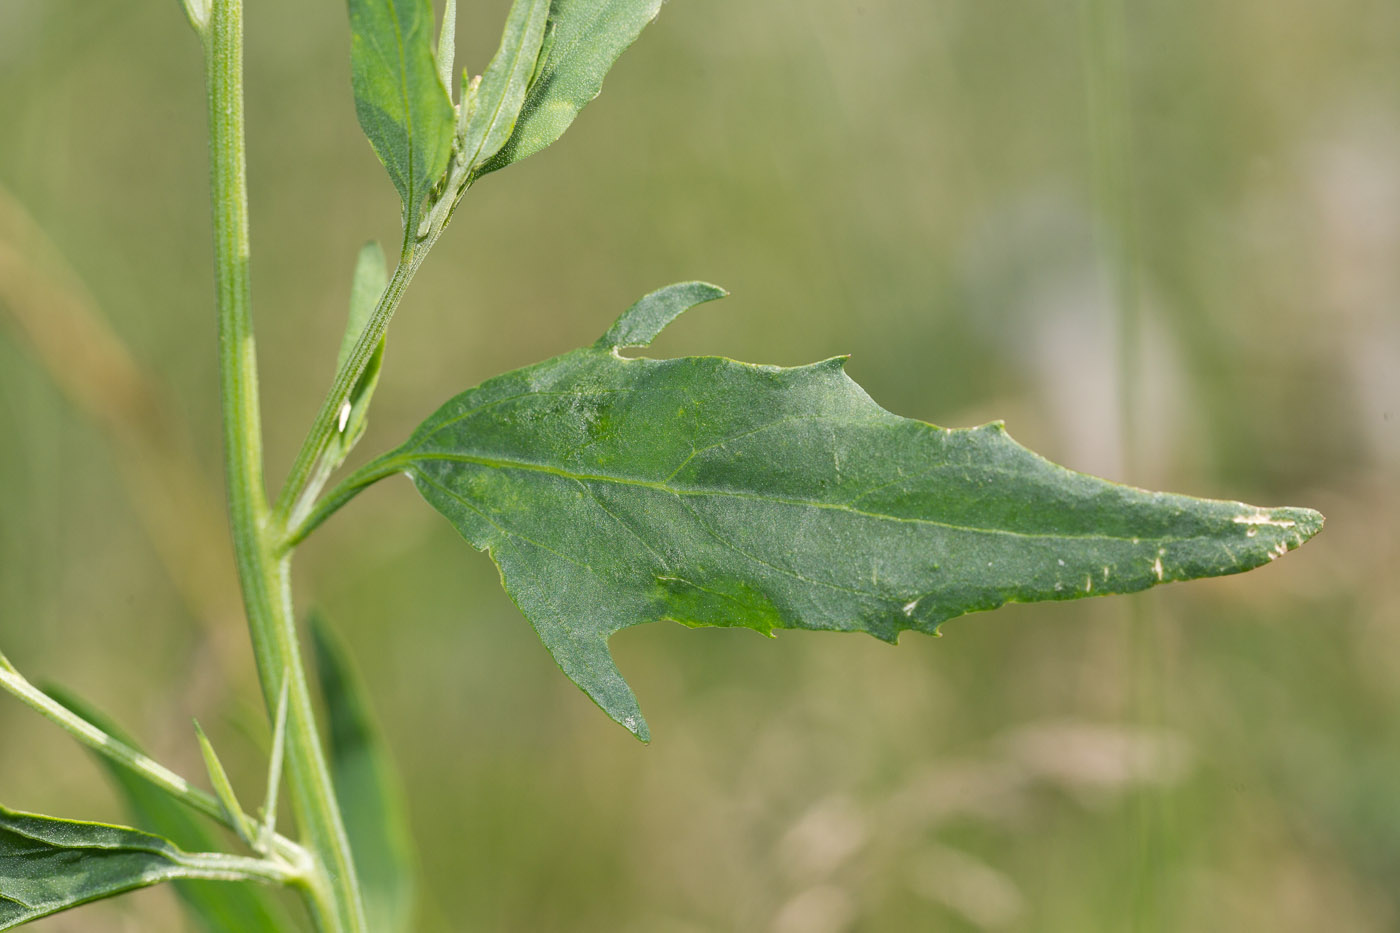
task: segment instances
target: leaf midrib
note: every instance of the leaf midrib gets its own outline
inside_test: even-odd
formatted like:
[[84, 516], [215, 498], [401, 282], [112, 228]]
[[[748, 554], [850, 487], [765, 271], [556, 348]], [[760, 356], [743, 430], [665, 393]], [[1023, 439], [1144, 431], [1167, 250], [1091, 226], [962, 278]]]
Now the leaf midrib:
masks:
[[596, 482], [650, 489], [678, 496], [718, 496], [775, 504], [818, 508], [843, 512], [871, 519], [943, 528], [951, 531], [1003, 535], [1027, 539], [1072, 541], [1079, 540], [1173, 543], [1194, 540], [1201, 536], [1152, 536], [1148, 538], [1102, 534], [1078, 534], [1018, 531], [1004, 528], [972, 526], [932, 519], [899, 516], [857, 509], [846, 504], [810, 499], [755, 494], [731, 489], [695, 486], [678, 486], [668, 483], [603, 473], [578, 473], [545, 463], [442, 452], [403, 453], [402, 460], [405, 470], [420, 461], [441, 461], [466, 463], [497, 469], [515, 469], [542, 473], [581, 483]]

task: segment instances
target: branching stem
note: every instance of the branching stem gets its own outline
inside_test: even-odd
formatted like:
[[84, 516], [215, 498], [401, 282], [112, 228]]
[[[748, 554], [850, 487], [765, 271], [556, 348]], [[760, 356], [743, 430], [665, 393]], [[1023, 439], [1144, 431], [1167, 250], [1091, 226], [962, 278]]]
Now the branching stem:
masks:
[[366, 927], [355, 868], [315, 720], [293, 618], [287, 557], [275, 554], [283, 532], [268, 510], [262, 470], [262, 449], [249, 272], [249, 237], [243, 93], [243, 29], [241, 0], [213, 0], [207, 29], [203, 32], [210, 125], [211, 177], [218, 315], [219, 355], [227, 495], [237, 569], [265, 702], [270, 714], [276, 709], [284, 678], [288, 678], [286, 766], [291, 795], [302, 836], [316, 863], [308, 904], [318, 927], [326, 933], [363, 933]]
[[[236, 831], [237, 827], [216, 798], [179, 775], [91, 723], [36, 687], [13, 667], [4, 656], [0, 654], [0, 687], [66, 731], [81, 743], [144, 779], [192, 808]], [[277, 833], [271, 837], [269, 850], [290, 865], [305, 869], [309, 864], [307, 853], [296, 843]]]

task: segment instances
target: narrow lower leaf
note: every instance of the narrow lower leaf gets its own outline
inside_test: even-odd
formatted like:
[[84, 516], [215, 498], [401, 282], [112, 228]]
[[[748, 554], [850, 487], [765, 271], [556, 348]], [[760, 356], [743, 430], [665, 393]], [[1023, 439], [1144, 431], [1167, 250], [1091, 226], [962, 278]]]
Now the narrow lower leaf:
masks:
[[391, 933], [411, 930], [416, 892], [416, 867], [401, 788], [369, 711], [363, 687], [342, 645], [319, 614], [312, 614], [310, 626], [320, 687], [329, 722], [330, 766], [364, 900], [369, 930]]
[[466, 118], [461, 146], [464, 162], [470, 169], [480, 165], [497, 153], [513, 134], [532, 76], [535, 72], [550, 10], [550, 0], [515, 0], [509, 13], [499, 48], [483, 75], [470, 108], [464, 107], [461, 114]]
[[352, 80], [357, 116], [361, 126], [401, 196], [407, 231], [416, 229], [417, 216], [426, 195], [448, 165], [454, 132], [454, 111], [449, 94], [439, 75], [434, 53], [434, 20], [431, 0], [348, 0], [352, 38]]
[[[347, 322], [338, 353], [336, 366], [337, 372], [344, 366], [370, 320], [388, 281], [388, 271], [383, 251], [377, 242], [366, 243], [359, 253], [353, 275]], [[355, 384], [341, 412], [336, 433], [329, 442], [324, 457], [328, 473], [341, 465], [366, 431], [368, 409], [382, 369], [386, 338], [381, 338], [364, 370]]]
[[[295, 928], [287, 912], [267, 887], [198, 880], [175, 881], [175, 890], [200, 928], [210, 933], [282, 933]], [[122, 797], [132, 820], [137, 826], [166, 838], [185, 851], [214, 851], [224, 844], [219, 832], [176, 800], [103, 756], [94, 756]], [[136, 743], [104, 715], [65, 690], [49, 687], [46, 691], [65, 706], [132, 747], [138, 747]]]
[[880, 408], [844, 373], [844, 358], [788, 369], [716, 358], [628, 359], [616, 352], [624, 345], [645, 343], [682, 308], [714, 293], [694, 283], [662, 290], [630, 309], [598, 344], [498, 377], [452, 399], [383, 463], [406, 471], [424, 497], [476, 547], [490, 551], [507, 589], [563, 670], [612, 717], [645, 740], [648, 733], [635, 698], [614, 665], [606, 640], [628, 626], [669, 618], [689, 626], [743, 626], [767, 633], [780, 628], [863, 631], [893, 643], [906, 628], [932, 634], [951, 617], [1012, 603], [1133, 592], [1164, 582], [1228, 574], [1260, 566], [1297, 547], [1321, 528], [1322, 516], [1308, 509], [1270, 509], [1135, 489], [1057, 467], [1011, 440], [1000, 423], [955, 431], [894, 415]]
[[262, 852], [270, 851], [272, 838], [276, 831], [278, 798], [280, 792], [285, 751], [291, 671], [284, 671], [282, 684], [274, 717], [274, 724], [262, 816], [256, 847]]
[[236, 829], [240, 838], [246, 843], [252, 844], [256, 838], [253, 828], [244, 813], [221, 761], [199, 723], [195, 721], [194, 726], [199, 746], [216, 796], [220, 802], [229, 821]]
[[550, 6], [546, 48], [533, 77], [513, 133], [495, 157], [484, 164], [477, 174], [486, 174], [528, 157], [558, 140], [584, 106], [600, 93], [605, 76], [621, 53], [636, 40], [642, 29], [657, 16], [663, 0], [553, 0]]
[[204, 879], [224, 881], [244, 881], [259, 877], [256, 861], [247, 858], [183, 852], [166, 839], [129, 828], [98, 823], [67, 820], [19, 812], [0, 806], [0, 930], [6, 930], [79, 905], [159, 883], [179, 879]]

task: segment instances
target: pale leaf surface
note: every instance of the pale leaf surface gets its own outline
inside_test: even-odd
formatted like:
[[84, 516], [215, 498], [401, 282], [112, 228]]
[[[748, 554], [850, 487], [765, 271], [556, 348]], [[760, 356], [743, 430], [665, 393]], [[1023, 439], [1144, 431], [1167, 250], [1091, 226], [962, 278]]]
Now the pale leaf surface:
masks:
[[543, 52], [511, 136], [497, 155], [477, 171], [483, 175], [525, 158], [557, 141], [582, 108], [600, 93], [605, 75], [624, 50], [634, 42], [644, 27], [657, 16], [663, 0], [552, 0]]

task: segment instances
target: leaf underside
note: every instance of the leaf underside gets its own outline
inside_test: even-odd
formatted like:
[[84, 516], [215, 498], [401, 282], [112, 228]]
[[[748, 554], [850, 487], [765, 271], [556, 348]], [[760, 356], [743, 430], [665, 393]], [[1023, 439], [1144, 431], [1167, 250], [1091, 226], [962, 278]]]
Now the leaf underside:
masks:
[[0, 930], [6, 930], [84, 903], [162, 882], [187, 877], [215, 877], [210, 871], [189, 864], [199, 857], [186, 855], [162, 838], [123, 827], [19, 813], [0, 806]]
[[460, 144], [464, 161], [473, 168], [485, 163], [508, 142], [513, 133], [535, 70], [550, 12], [550, 0], [516, 0], [508, 15], [499, 49], [484, 73], [464, 128]]
[[511, 135], [496, 155], [475, 171], [481, 176], [523, 159], [550, 145], [562, 135], [583, 107], [600, 93], [604, 78], [620, 54], [634, 42], [644, 27], [657, 16], [663, 0], [553, 0], [550, 6], [544, 50]]
[[789, 369], [704, 357], [661, 360], [623, 358], [618, 346], [644, 344], [687, 304], [723, 293], [693, 282], [656, 292], [630, 309], [598, 344], [492, 379], [446, 403], [394, 454], [424, 497], [476, 547], [491, 552], [506, 588], [566, 674], [617, 721], [645, 741], [649, 734], [635, 698], [610, 658], [608, 636], [633, 625], [667, 619], [691, 626], [742, 626], [766, 633], [783, 628], [865, 632], [892, 643], [906, 628], [932, 634], [949, 618], [1006, 604], [1133, 592], [1161, 583], [1235, 573], [1260, 566], [1299, 546], [1321, 528], [1322, 516], [1308, 509], [1270, 509], [1136, 489], [1057, 467], [1013, 441], [1000, 423], [952, 431], [880, 409], [843, 370], [844, 358]]
[[384, 164], [403, 202], [408, 231], [415, 230], [417, 214], [428, 191], [447, 167], [455, 130], [453, 105], [439, 75], [434, 54], [434, 20], [431, 0], [348, 0], [352, 37], [352, 81], [357, 117], [376, 154]]
[[[175, 889], [200, 927], [210, 933], [280, 933], [294, 928], [287, 912], [271, 890], [262, 886], [201, 880], [175, 881]], [[186, 808], [183, 803], [104, 756], [94, 755], [94, 760], [101, 766], [118, 790], [134, 823], [171, 841], [186, 851], [217, 851], [226, 845], [212, 826]], [[66, 690], [49, 686], [44, 690], [68, 708], [133, 748], [140, 746], [104, 715]]]

